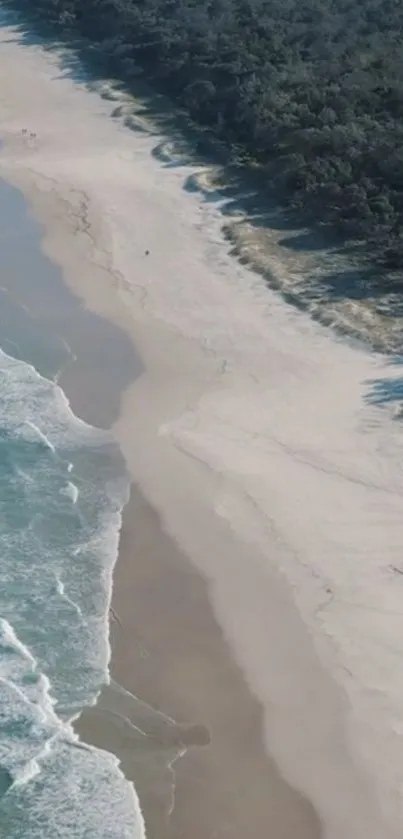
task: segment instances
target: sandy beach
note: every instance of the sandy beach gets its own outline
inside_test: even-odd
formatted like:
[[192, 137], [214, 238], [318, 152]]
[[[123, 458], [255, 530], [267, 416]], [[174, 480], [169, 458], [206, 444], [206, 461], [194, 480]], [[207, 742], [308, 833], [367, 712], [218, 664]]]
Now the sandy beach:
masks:
[[[399, 370], [365, 349], [349, 345], [285, 304], [262, 281], [232, 258], [222, 235], [219, 199], [207, 201], [183, 188], [192, 166], [161, 159], [162, 138], [147, 130], [134, 131], [110, 116], [120, 95], [106, 85], [90, 91], [63, 57], [33, 44], [21, 46], [19, 30], [4, 23], [0, 35], [5, 84], [0, 86], [1, 151], [0, 176], [21, 189], [44, 228], [43, 249], [61, 267], [68, 286], [90, 310], [117, 327], [114, 356], [104, 349], [102, 327], [86, 335], [85, 321], [69, 336], [78, 358], [61, 380], [75, 412], [92, 423], [111, 427], [128, 464], [134, 488], [124, 516], [119, 559], [115, 571], [111, 618], [111, 686], [105, 688], [96, 708], [84, 712], [78, 725], [82, 738], [119, 754], [126, 775], [134, 780], [152, 839], [213, 836], [292, 839], [398, 839], [403, 813], [403, 710], [401, 577], [398, 572], [401, 552], [403, 438], [391, 397]], [[381, 407], [375, 395], [386, 394]]]

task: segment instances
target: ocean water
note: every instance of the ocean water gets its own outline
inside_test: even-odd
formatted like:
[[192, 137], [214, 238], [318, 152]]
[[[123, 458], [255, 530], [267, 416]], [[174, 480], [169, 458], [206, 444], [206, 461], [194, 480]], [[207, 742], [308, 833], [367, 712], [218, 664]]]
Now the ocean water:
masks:
[[[140, 837], [144, 831], [134, 787], [124, 779], [115, 756], [80, 743], [71, 724], [82, 708], [95, 702], [102, 685], [108, 682], [108, 616], [112, 572], [117, 554], [121, 512], [128, 495], [129, 481], [121, 458], [108, 432], [90, 426], [74, 415], [63, 392], [56, 382], [57, 372], [72, 353], [69, 348], [32, 322], [22, 306], [2, 307], [0, 319], [0, 517], [0, 838], [85, 839]], [[0, 247], [6, 243], [7, 224], [1, 200], [10, 196], [10, 188], [0, 184]], [[7, 288], [3, 287], [3, 304], [13, 288], [11, 264], [3, 262], [3, 283], [8, 265]], [[19, 224], [21, 245], [29, 219], [14, 212], [13, 224]], [[36, 269], [46, 259], [38, 254]], [[41, 371], [28, 361], [31, 354]], [[30, 273], [30, 288], [35, 282], [35, 274]], [[11, 310], [16, 317], [6, 317]]]

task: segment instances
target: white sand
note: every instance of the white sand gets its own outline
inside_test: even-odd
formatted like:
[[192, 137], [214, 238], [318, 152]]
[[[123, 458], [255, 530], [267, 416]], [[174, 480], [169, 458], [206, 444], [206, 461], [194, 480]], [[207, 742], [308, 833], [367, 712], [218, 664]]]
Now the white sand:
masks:
[[[309, 796], [324, 822], [327, 839], [391, 839], [400, 835], [403, 815], [403, 577], [390, 566], [400, 567], [403, 511], [403, 434], [390, 409], [368, 405], [372, 379], [397, 375], [398, 368], [387, 368], [381, 359], [342, 343], [266, 289], [262, 280], [233, 262], [221, 237], [219, 207], [181, 189], [192, 167], [164, 165], [150, 154], [160, 139], [131, 131], [108, 117], [115, 105], [71, 79], [55, 57], [34, 46], [20, 47], [17, 32], [5, 27], [1, 34], [0, 122], [2, 141], [0, 175], [20, 186], [31, 199], [35, 212], [46, 224], [46, 250], [63, 265], [68, 279], [90, 306], [121, 323], [133, 335], [148, 371], [126, 395], [117, 433], [137, 481], [189, 557], [208, 576], [217, 616], [251, 687], [266, 708], [266, 741], [286, 778]], [[38, 135], [35, 139], [21, 135], [22, 127]]]

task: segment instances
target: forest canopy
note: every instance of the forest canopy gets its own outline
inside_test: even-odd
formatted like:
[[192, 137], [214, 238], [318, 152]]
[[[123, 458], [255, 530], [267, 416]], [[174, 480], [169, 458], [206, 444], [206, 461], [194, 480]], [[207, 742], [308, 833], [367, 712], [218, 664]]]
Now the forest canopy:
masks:
[[[77, 31], [101, 48], [114, 70], [129, 81], [139, 67], [201, 125], [210, 127], [216, 135], [241, 149], [261, 165], [263, 189], [265, 177], [269, 189], [274, 181], [290, 207], [302, 212], [306, 222], [320, 222], [345, 239], [360, 242], [379, 266], [401, 273], [403, 265], [403, 5], [399, 0], [210, 0], [29, 0], [29, 6], [67, 31]], [[403, 283], [396, 272], [395, 283]]]

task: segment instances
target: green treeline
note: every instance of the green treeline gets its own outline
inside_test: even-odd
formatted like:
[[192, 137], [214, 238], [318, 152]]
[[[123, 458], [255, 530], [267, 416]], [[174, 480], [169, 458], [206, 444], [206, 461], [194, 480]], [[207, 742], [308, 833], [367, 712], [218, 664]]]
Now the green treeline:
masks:
[[66, 30], [77, 30], [101, 49], [112, 68], [128, 81], [139, 66], [163, 90], [188, 110], [192, 118], [242, 150], [261, 165], [262, 185], [275, 183], [292, 208], [303, 211], [305, 222], [317, 221], [358, 244], [381, 266], [394, 270], [395, 289], [403, 284], [398, 272], [403, 265], [403, 3], [399, 0], [207, 0], [30, 0], [29, 5]]

